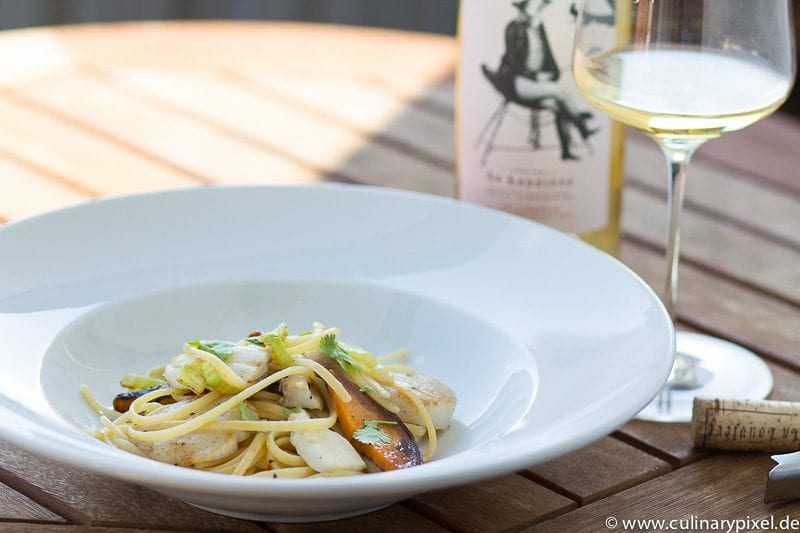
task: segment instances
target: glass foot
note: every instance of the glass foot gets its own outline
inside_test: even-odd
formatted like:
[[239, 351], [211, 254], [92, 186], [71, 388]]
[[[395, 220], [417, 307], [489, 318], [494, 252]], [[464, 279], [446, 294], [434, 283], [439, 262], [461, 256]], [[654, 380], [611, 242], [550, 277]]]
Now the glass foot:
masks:
[[691, 422], [693, 401], [694, 397], [736, 399], [764, 399], [770, 392], [774, 383], [771, 372], [765, 363], [749, 350], [728, 341], [706, 335], [684, 332], [678, 332], [676, 337], [677, 351], [684, 355], [684, 361], [674, 367], [667, 383], [660, 393], [641, 411], [636, 415], [637, 419], [665, 422]]

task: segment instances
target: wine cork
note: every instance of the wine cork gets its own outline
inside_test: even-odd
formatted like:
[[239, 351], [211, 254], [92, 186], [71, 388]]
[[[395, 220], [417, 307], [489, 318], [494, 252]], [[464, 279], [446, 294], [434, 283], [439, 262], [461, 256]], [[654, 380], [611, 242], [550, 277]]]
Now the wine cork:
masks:
[[800, 403], [780, 401], [754, 400], [706, 399], [695, 398], [693, 408], [692, 428], [695, 447], [709, 449], [758, 451], [785, 452], [800, 450]]

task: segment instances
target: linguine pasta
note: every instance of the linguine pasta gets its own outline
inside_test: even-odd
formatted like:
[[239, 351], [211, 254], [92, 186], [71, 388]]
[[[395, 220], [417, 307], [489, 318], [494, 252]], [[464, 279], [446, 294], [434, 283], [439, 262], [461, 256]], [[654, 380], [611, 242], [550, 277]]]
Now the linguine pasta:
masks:
[[100, 403], [84, 384], [80, 391], [89, 406], [98, 413], [101, 426], [91, 432], [97, 439], [128, 452], [185, 467], [232, 475], [283, 478], [351, 475], [413, 466], [432, 459], [437, 447], [437, 430], [448, 426], [455, 406], [455, 393], [439, 382], [396, 362], [408, 354], [403, 349], [379, 358], [366, 351], [337, 341], [339, 330], [315, 323], [309, 332], [291, 336], [285, 323], [266, 333], [258, 331], [237, 342], [218, 340], [189, 341], [170, 363], [139, 376], [127, 374], [120, 383], [130, 390], [115, 397], [113, 409]]

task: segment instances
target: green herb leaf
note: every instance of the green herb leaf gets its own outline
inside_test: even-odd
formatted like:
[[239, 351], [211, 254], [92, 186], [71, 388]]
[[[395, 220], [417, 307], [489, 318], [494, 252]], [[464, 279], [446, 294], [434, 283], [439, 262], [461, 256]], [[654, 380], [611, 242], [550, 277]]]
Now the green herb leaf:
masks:
[[360, 388], [359, 387], [359, 391], [366, 393], [372, 392], [374, 391], [373, 387], [369, 386], [370, 385], [366, 385]]
[[384, 431], [377, 426], [380, 424], [393, 425], [397, 425], [397, 422], [393, 421], [369, 420], [364, 420], [363, 427], [354, 431], [353, 438], [363, 443], [372, 445], [378, 447], [391, 443], [391, 437]]
[[248, 337], [244, 340], [258, 346], [264, 347], [266, 345], [263, 341], [260, 336], [256, 336], [252, 337]]
[[300, 413], [302, 411], [302, 407], [298, 405], [296, 405], [296, 406], [290, 409], [285, 407], [283, 407], [283, 411], [284, 415], [288, 418], [290, 414], [296, 413]]
[[336, 340], [336, 336], [333, 334], [324, 335], [320, 340], [320, 348], [327, 356], [337, 361], [343, 370], [347, 372], [361, 371], [361, 369], [357, 362], [351, 357], [347, 351], [343, 349]]
[[187, 343], [190, 345], [214, 355], [224, 361], [233, 353], [235, 343], [229, 341], [214, 339], [216, 340], [197, 340]]
[[292, 359], [288, 352], [282, 339], [277, 334], [271, 333], [262, 336], [263, 341], [270, 349], [271, 353], [271, 357], [275, 364], [280, 367], [289, 367], [292, 363]]
[[242, 421], [258, 421], [259, 417], [248, 408], [246, 402], [242, 402], [238, 405]]

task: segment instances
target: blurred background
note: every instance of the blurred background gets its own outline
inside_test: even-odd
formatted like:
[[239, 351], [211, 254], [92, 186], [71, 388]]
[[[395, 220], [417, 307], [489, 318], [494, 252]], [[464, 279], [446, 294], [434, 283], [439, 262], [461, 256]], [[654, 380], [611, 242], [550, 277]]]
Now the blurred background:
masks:
[[[201, 19], [305, 21], [371, 26], [449, 34], [454, 35], [456, 31], [458, 0], [0, 0], [0, 29], [7, 29], [56, 24], [144, 20]], [[800, 117], [800, 89], [796, 85], [793, 93], [783, 109]], [[793, 0], [795, 8], [795, 26], [800, 28], [800, 0]]]
[[362, 25], [454, 34], [456, 30], [456, 19], [458, 0], [0, 0], [0, 29], [40, 25], [129, 20], [196, 19], [287, 20]]

